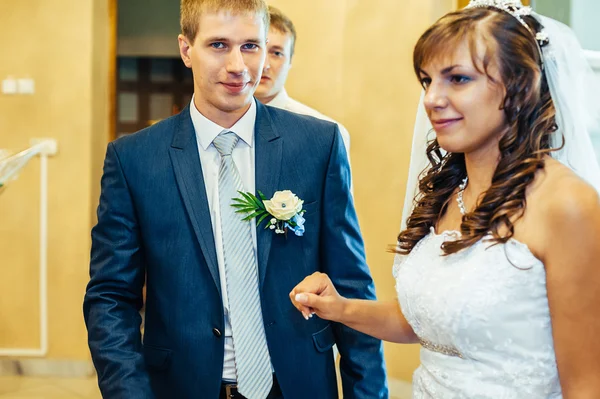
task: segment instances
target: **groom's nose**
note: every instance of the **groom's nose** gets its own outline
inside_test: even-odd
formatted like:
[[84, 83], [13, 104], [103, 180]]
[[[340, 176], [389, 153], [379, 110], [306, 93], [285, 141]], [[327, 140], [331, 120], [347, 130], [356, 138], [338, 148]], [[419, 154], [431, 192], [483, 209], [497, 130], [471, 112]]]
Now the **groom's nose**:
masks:
[[238, 49], [233, 49], [229, 54], [227, 61], [227, 72], [235, 74], [244, 74], [247, 70], [247, 66], [244, 59], [242, 52]]

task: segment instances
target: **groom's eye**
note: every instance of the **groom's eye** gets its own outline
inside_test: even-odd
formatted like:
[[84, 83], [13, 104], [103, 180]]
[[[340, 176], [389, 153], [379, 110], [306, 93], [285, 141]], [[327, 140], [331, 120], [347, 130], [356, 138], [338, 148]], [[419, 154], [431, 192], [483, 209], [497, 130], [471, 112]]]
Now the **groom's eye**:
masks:
[[225, 44], [222, 42], [215, 42], [210, 44], [211, 46], [212, 47], [216, 49], [221, 49], [225, 48]]

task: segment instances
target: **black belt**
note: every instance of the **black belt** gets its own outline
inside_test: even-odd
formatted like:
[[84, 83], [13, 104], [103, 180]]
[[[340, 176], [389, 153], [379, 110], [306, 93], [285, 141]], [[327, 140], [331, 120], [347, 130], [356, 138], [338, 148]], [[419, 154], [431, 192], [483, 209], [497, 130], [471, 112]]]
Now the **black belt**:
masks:
[[[219, 399], [247, 399], [237, 391], [237, 383], [232, 383], [222, 382], [220, 392]], [[266, 399], [276, 399], [282, 397], [282, 392], [274, 373], [273, 373], [273, 385]]]

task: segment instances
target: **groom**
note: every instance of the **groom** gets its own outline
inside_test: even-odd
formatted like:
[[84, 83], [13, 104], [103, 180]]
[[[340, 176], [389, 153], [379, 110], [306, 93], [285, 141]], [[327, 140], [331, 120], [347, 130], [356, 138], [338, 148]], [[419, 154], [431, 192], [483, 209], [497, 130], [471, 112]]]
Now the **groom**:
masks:
[[[344, 398], [388, 398], [381, 342], [346, 327], [314, 317], [305, 320], [288, 301], [289, 291], [307, 275], [319, 270], [330, 275], [342, 296], [375, 299], [374, 287], [364, 258], [364, 249], [351, 196], [349, 169], [342, 138], [335, 124], [261, 105], [252, 98], [263, 68], [269, 20], [265, 0], [181, 0], [182, 34], [178, 37], [181, 57], [194, 74], [193, 102], [179, 114], [142, 131], [108, 144], [97, 223], [92, 232], [91, 275], [83, 305], [92, 357], [98, 373], [99, 386], [105, 399], [169, 398], [328, 399], [338, 398], [332, 347], [337, 342], [341, 357]], [[277, 191], [290, 190], [304, 201], [305, 235], [280, 234], [251, 222], [243, 222], [230, 203], [237, 191], [262, 192], [269, 198]], [[140, 332], [140, 311], [145, 278], [147, 285], [146, 317], [143, 343]]]

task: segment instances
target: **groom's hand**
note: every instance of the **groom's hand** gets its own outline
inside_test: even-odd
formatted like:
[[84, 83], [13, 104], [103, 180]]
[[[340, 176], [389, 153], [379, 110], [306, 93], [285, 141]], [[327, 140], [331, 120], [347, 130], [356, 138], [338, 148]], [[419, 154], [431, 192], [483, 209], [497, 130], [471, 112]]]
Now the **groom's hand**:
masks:
[[333, 284], [327, 275], [319, 272], [316, 272], [307, 277], [290, 292], [289, 296], [293, 304], [303, 315], [308, 320], [313, 314], [317, 314], [321, 319], [336, 321], [341, 321], [347, 299], [339, 295]]

